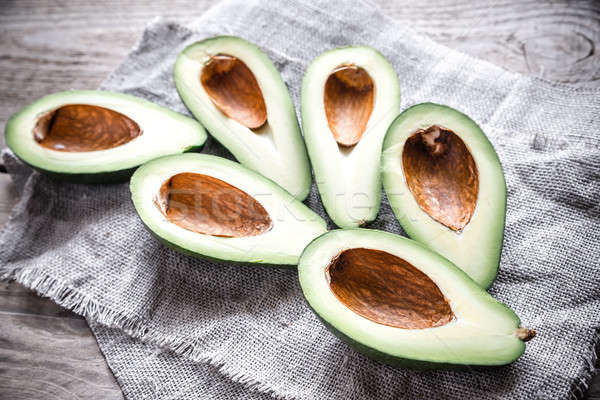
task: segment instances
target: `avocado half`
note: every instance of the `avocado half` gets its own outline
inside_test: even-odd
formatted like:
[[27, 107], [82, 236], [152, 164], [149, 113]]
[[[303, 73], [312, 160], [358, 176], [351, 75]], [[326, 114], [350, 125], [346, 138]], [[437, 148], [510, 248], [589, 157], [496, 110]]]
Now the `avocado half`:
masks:
[[142, 221], [152, 234], [168, 246], [189, 255], [216, 260], [248, 264], [296, 265], [301, 252], [308, 243], [327, 230], [325, 221], [286, 191], [270, 180], [230, 160], [206, 154], [182, 154], [153, 160], [139, 168], [131, 178], [130, 188], [134, 206]]
[[154, 158], [199, 149], [207, 138], [204, 128], [195, 120], [140, 98], [129, 95], [104, 91], [65, 91], [46, 96], [35, 101], [12, 116], [7, 123], [5, 131], [7, 146], [23, 161], [39, 171], [64, 180], [90, 183], [123, 181], [129, 178], [136, 167]]
[[489, 287], [497, 274], [504, 232], [506, 208], [506, 183], [499, 159], [492, 145], [480, 127], [466, 115], [447, 106], [430, 103], [425, 103], [410, 107], [399, 115], [390, 126], [383, 145], [382, 165], [384, 188], [397, 219], [410, 237], [444, 256], [462, 269], [483, 288]]
[[310, 307], [332, 332], [366, 355], [394, 365], [423, 368], [449, 368], [470, 365], [504, 365], [516, 360], [525, 350], [524, 342], [535, 336], [535, 331], [520, 327], [520, 320], [514, 312], [488, 294], [462, 271], [445, 258], [412, 240], [382, 231], [362, 229], [332, 230], [310, 243], [302, 254], [298, 267], [301, 288]]
[[304, 200], [309, 193], [311, 182], [310, 168], [291, 97], [285, 84], [271, 60], [255, 45], [237, 37], [219, 36], [192, 44], [181, 52], [175, 64], [174, 78], [177, 89], [183, 101], [196, 118], [201, 121], [211, 134], [235, 156], [238, 161], [248, 168], [256, 171], [274, 181], [300, 200]]
[[400, 103], [400, 89], [397, 76], [392, 66], [381, 53], [369, 47], [346, 47], [328, 51], [317, 57], [307, 69], [303, 82], [301, 97], [301, 115], [305, 140], [321, 198], [327, 213], [337, 226], [347, 228], [361, 226], [375, 219], [379, 210], [381, 199], [380, 159], [382, 143], [388, 127], [399, 111]]

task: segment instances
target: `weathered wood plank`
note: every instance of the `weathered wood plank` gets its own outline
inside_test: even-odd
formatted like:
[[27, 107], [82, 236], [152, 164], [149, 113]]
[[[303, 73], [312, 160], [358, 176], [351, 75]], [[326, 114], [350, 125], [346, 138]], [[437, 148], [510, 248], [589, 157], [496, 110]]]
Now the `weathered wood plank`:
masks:
[[375, 0], [391, 18], [406, 22], [415, 29], [450, 47], [491, 62], [513, 71], [535, 76], [548, 80], [588, 87], [600, 87], [600, 53], [595, 49], [600, 43], [600, 3], [594, 0], [586, 1], [561, 1], [543, 2], [535, 0], [509, 1], [496, 1], [440, 0], [425, 2], [405, 2], [401, 6], [396, 2]]
[[[35, 99], [51, 92], [72, 88], [83, 89], [95, 88], [101, 81], [123, 58], [149, 20], [158, 14], [184, 23], [196, 18], [217, 0], [186, 0], [146, 2], [113, 0], [97, 3], [81, 0], [57, 3], [31, 0], [6, 1], [0, 9], [0, 114], [0, 130], [11, 114]], [[405, 23], [447, 45], [512, 70], [581, 86], [600, 87], [600, 52], [594, 50], [600, 40], [600, 8], [596, 1], [556, 1], [552, 2], [511, 0], [501, 2], [490, 0], [476, 2], [452, 0], [441, 0], [422, 2], [375, 0], [389, 16]]]
[[[5, 122], [10, 115], [37, 98], [53, 92], [70, 89], [94, 89], [119, 64], [138, 39], [146, 24], [158, 14], [184, 23], [201, 15], [216, 0], [139, 1], [119, 1], [93, 2], [82, 0], [63, 2], [52, 2], [20, 0], [5, 2], [0, 8], [0, 109], [0, 130], [4, 130]], [[3, 136], [0, 140], [0, 146], [5, 145]]]
[[17, 194], [13, 184], [10, 178], [7, 174], [0, 173], [0, 227], [4, 225], [8, 219], [10, 212], [17, 201]]
[[103, 358], [85, 320], [76, 318], [65, 318], [41, 315], [25, 315], [0, 312], [0, 397], [10, 399], [123, 399], [122, 394]]
[[6, 314], [16, 314], [24, 316], [30, 315], [35, 316], [66, 318], [83, 319], [84, 318], [58, 305], [48, 298], [40, 297], [32, 291], [15, 282], [0, 282], [0, 321], [2, 320], [2, 316]]
[[[68, 2], [45, 2], [41, 0], [0, 0], [0, 131], [10, 115], [33, 100], [51, 92], [72, 88], [83, 89], [95, 88], [113, 68], [117, 66], [137, 39], [148, 21], [158, 14], [184, 23], [198, 17], [217, 0], [161, 0], [150, 2], [139, 0], [92, 2], [85, 0], [72, 0]], [[463, 0], [439, 0], [424, 2], [374, 0], [390, 17], [406, 23], [437, 41], [511, 70], [579, 86], [600, 87], [600, 52], [595, 50], [600, 42], [600, 4], [595, 1], [483, 0], [478, 2]], [[0, 397], [14, 399], [123, 398], [96, 345], [94, 338], [81, 318], [15, 283], [0, 283]], [[17, 198], [8, 176], [0, 173], [0, 226], [4, 224]], [[600, 400], [600, 376], [588, 392], [589, 400]], [[0, 147], [5, 143], [1, 136]]]

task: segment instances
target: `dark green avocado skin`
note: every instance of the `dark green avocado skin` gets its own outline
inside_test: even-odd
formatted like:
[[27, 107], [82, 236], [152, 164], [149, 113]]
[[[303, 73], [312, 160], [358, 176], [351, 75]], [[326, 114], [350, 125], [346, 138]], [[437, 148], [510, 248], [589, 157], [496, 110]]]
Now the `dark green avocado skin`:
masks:
[[28, 164], [30, 167], [54, 180], [82, 184], [102, 184], [121, 183], [127, 181], [138, 167], [121, 170], [101, 173], [85, 174], [79, 174], [75, 173], [71, 174], [67, 173], [59, 173], [34, 167]]
[[[131, 168], [113, 171], [109, 171], [96, 173], [61, 173], [47, 170], [33, 166], [20, 159], [24, 163], [33, 169], [45, 175], [54, 180], [82, 184], [109, 184], [127, 182], [138, 167], [136, 166]], [[202, 146], [194, 146], [187, 149], [185, 152], [199, 152], [202, 148]]]
[[419, 360], [415, 360], [392, 356], [367, 346], [352, 339], [341, 332], [334, 327], [325, 320], [306, 302], [309, 307], [318, 318], [326, 327], [332, 333], [338, 338], [362, 354], [381, 363], [397, 367], [407, 368], [417, 370], [456, 370], [460, 371], [464, 370], [485, 369], [494, 368], [498, 366], [482, 366], [461, 364], [441, 363], [431, 362]]
[[159, 236], [142, 221], [144, 226], [148, 232], [161, 243], [167, 247], [178, 252], [194, 258], [220, 264], [247, 266], [253, 267], [260, 266], [267, 266], [269, 267], [287, 270], [296, 270], [298, 265], [292, 264], [280, 264], [258, 263], [240, 262], [215, 258], [211, 257], [191, 251], [190, 250], [177, 245]]

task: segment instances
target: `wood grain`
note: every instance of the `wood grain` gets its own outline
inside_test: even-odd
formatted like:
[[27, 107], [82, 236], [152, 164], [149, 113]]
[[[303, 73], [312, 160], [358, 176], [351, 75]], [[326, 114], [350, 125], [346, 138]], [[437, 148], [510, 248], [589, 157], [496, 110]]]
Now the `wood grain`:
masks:
[[[128, 0], [47, 2], [42, 0], [0, 0], [0, 131], [10, 115], [37, 98], [52, 92], [69, 89], [91, 89], [96, 87], [119, 63], [138, 39], [145, 25], [156, 15], [184, 23], [196, 18], [219, 0]], [[600, 5], [597, 1], [485, 0], [475, 2], [464, 0], [436, 0], [424, 2], [374, 0], [386, 14], [448, 46], [515, 71], [576, 86], [600, 88], [600, 52], [595, 49], [600, 43]], [[15, 283], [0, 283], [0, 399], [121, 399], [122, 395], [107, 367], [84, 320]], [[16, 202], [16, 194], [8, 177], [0, 173], [0, 226], [6, 222], [9, 211]], [[591, 400], [600, 400], [600, 378], [596, 378], [586, 397]], [[2, 136], [0, 146], [5, 144]]]
[[[72, 0], [68, 2], [45, 2], [41, 0], [0, 0], [0, 80], [0, 130], [11, 114], [35, 99], [51, 92], [69, 89], [93, 89], [116, 67], [139, 37], [144, 27], [153, 17], [158, 15], [184, 23], [197, 18], [217, 0], [110, 1], [94, 2], [83, 0]], [[375, 0], [385, 13], [444, 44], [512, 70], [580, 86], [600, 87], [600, 53], [595, 48], [600, 42], [600, 7], [598, 1], [558, 1], [548, 2], [537, 0], [488, 0], [475, 2], [463, 0], [439, 0], [424, 2]]]
[[7, 221], [9, 217], [9, 213], [18, 200], [16, 191], [9, 176], [4, 173], [0, 173], [0, 227], [4, 225]]
[[84, 319], [58, 306], [49, 300], [36, 296], [30, 291], [15, 283], [0, 283], [0, 399], [123, 399], [121, 391], [106, 364], [93, 336]]

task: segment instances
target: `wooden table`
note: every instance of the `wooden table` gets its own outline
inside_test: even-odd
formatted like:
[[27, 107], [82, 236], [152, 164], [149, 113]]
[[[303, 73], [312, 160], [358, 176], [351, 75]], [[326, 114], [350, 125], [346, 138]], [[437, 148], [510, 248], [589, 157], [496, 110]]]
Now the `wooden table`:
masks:
[[[152, 2], [141, 0], [110, 0], [101, 2], [78, 0], [55, 2], [40, 0], [0, 0], [0, 130], [11, 114], [38, 97], [68, 88], [93, 89], [120, 62], [139, 37], [145, 25], [152, 17], [159, 15], [185, 23], [197, 17], [218, 0], [161, 0]], [[586, 2], [519, 0], [494, 1], [438, 0], [425, 2], [376, 0], [387, 14], [431, 36], [434, 40], [515, 71], [580, 86], [600, 88], [600, 51], [594, 47], [600, 44], [600, 3], [593, 1]], [[122, 394], [105, 362], [85, 321], [78, 316], [57, 306], [15, 283], [0, 283], [0, 399], [120, 399]], [[0, 173], [0, 224], [4, 224], [11, 207], [17, 200], [9, 178]], [[600, 378], [596, 378], [587, 394], [588, 398], [600, 400]]]

